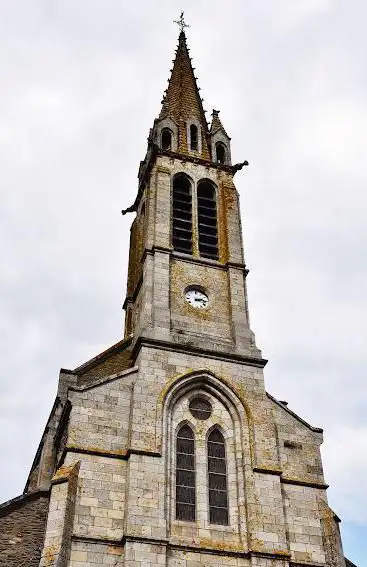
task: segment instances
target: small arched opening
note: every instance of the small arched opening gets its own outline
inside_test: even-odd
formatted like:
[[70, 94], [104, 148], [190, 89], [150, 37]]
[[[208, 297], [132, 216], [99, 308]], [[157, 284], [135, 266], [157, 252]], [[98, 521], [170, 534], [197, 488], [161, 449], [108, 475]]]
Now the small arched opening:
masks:
[[190, 127], [190, 147], [191, 151], [198, 151], [198, 128], [195, 124], [191, 124]]
[[172, 150], [172, 133], [170, 129], [166, 128], [165, 127], [162, 131], [161, 136], [161, 143], [162, 149], [168, 151]]
[[217, 142], [215, 147], [216, 153], [216, 162], [222, 164], [224, 164], [226, 161], [226, 149], [223, 143], [219, 142]]

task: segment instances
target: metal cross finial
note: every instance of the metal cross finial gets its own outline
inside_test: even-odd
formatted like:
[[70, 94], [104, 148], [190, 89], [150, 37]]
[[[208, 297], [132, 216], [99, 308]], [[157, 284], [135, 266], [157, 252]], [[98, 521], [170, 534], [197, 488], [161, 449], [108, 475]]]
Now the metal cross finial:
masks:
[[185, 21], [184, 18], [184, 12], [181, 12], [180, 17], [178, 21], [174, 21], [179, 27], [181, 32], [184, 32], [185, 28], [190, 27]]

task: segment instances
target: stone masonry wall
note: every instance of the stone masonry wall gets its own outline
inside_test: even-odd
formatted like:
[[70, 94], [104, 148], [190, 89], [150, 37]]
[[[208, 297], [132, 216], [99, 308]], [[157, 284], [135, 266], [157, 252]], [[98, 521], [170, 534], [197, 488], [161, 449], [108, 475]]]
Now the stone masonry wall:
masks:
[[326, 564], [325, 551], [322, 536], [321, 516], [319, 510], [319, 494], [320, 490], [310, 487], [283, 484], [283, 494], [284, 504], [290, 548], [293, 560], [297, 562], [303, 562], [311, 564], [315, 563]]
[[121, 454], [126, 452], [128, 440], [130, 398], [132, 390], [131, 383], [130, 375], [110, 381], [106, 384], [102, 384], [97, 388], [69, 392], [72, 409], [69, 422], [67, 447], [78, 447], [86, 450], [119, 452]]
[[27, 567], [37, 567], [39, 562], [44, 539], [44, 535], [48, 510], [49, 497], [45, 495], [34, 494], [26, 496], [18, 502], [0, 510], [0, 567], [19, 567], [24, 564]]
[[76, 500], [74, 524], [74, 536], [107, 539], [121, 541], [124, 532], [123, 528], [124, 522], [126, 480], [126, 461], [115, 458], [87, 455], [77, 455], [69, 453], [66, 460], [67, 465], [72, 465], [78, 457], [80, 465], [78, 488]]
[[273, 414], [276, 423], [280, 460], [284, 478], [290, 478], [301, 482], [316, 483], [324, 483], [324, 479], [321, 459], [320, 448], [323, 438], [322, 431], [313, 431], [307, 427], [299, 420], [278, 404], [273, 401]]
[[[228, 298], [229, 292], [228, 280], [226, 271], [221, 269], [214, 269], [210, 266], [205, 266], [174, 259], [171, 261], [170, 288], [171, 327], [174, 331], [183, 330], [194, 335], [204, 336], [209, 335], [223, 340], [232, 341], [232, 334]], [[208, 294], [211, 308], [204, 310], [198, 310], [189, 305], [185, 299], [185, 289], [194, 283], [199, 283]]]
[[[309, 463], [309, 452], [295, 452], [294, 466], [287, 465], [287, 477], [283, 481], [280, 457], [282, 446], [280, 432], [292, 436], [292, 431], [316, 456], [321, 437], [266, 395], [261, 368], [232, 361], [151, 347], [143, 346], [136, 361], [137, 367], [126, 374], [102, 381], [98, 378], [93, 386], [70, 390], [69, 396], [72, 406], [64, 467], [70, 471], [79, 463], [72, 536], [68, 539], [69, 567], [92, 567], [96, 564], [132, 567], [155, 567], [161, 564], [176, 567], [227, 565], [235, 567], [285, 567], [289, 561], [325, 565], [325, 529], [322, 525], [319, 503], [323, 477], [312, 478], [320, 481], [320, 488], [289, 484], [297, 473]], [[205, 427], [220, 426], [226, 439], [230, 522], [228, 526], [215, 526], [208, 523], [205, 444], [203, 425], [193, 419], [187, 407], [191, 396], [204, 391], [213, 405], [213, 414]], [[196, 521], [189, 524], [175, 519], [175, 430], [184, 420], [191, 420], [197, 440], [198, 510]], [[53, 487], [53, 510], [68, 509], [66, 484], [59, 484]], [[58, 518], [61, 523], [53, 526], [47, 540], [49, 552], [61, 537], [62, 519]]]

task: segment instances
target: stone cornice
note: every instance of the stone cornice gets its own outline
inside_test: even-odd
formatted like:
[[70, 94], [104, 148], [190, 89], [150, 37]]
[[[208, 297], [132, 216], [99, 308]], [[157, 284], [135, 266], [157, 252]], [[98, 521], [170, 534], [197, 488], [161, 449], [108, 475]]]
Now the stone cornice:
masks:
[[[290, 552], [283, 550], [270, 552], [253, 550], [247, 550], [239, 547], [236, 549], [230, 549], [230, 545], [226, 550], [224, 544], [220, 547], [198, 546], [187, 544], [180, 544], [171, 542], [168, 538], [153, 538], [126, 534], [120, 540], [109, 538], [102, 538], [83, 536], [72, 536], [73, 541], [77, 541], [99, 545], [112, 545], [118, 547], [124, 547], [129, 542], [135, 542], [150, 545], [160, 545], [170, 549], [186, 551], [194, 553], [205, 553], [215, 555], [247, 558], [256, 557], [261, 557], [267, 559], [280, 559], [289, 560], [290, 556]], [[293, 567], [298, 567], [298, 565], [303, 565], [306, 567], [320, 567], [315, 564], [289, 564]]]
[[227, 361], [260, 368], [264, 368], [268, 361], [262, 358], [258, 358], [242, 355], [235, 353], [230, 353], [197, 347], [190, 345], [175, 343], [142, 336], [137, 338], [137, 340], [133, 347], [132, 352], [133, 359], [135, 360], [142, 346], [147, 346], [153, 348], [190, 354], [198, 355], [219, 360]]
[[58, 466], [62, 465], [68, 452], [78, 454], [83, 454], [113, 459], [125, 460], [129, 460], [131, 455], [138, 455], [154, 457], [160, 457], [163, 455], [159, 452], [133, 449], [133, 448], [128, 449], [124, 449], [113, 451], [104, 450], [104, 449], [96, 447], [81, 447], [70, 445], [66, 445], [61, 456], [59, 461]]
[[299, 416], [294, 412], [288, 408], [288, 406], [283, 403], [272, 396], [270, 393], [266, 392], [266, 395], [275, 403], [298, 421], [304, 425], [313, 432], [322, 434], [324, 429], [320, 428], [311, 426], [311, 425]]
[[291, 485], [307, 487], [325, 490], [329, 488], [329, 485], [321, 482], [317, 482], [298, 479], [294, 479], [289, 477], [283, 477], [283, 475], [280, 479], [281, 483], [285, 484], [289, 484]]

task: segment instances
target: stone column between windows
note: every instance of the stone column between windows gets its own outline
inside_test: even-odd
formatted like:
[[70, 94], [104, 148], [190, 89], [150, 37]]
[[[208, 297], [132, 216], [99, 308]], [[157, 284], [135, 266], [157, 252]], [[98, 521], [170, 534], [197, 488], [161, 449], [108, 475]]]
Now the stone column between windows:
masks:
[[201, 438], [196, 438], [196, 499], [197, 497], [196, 506], [196, 518], [200, 526], [209, 527], [209, 514], [208, 491], [208, 477], [205, 439]]
[[144, 262], [143, 273], [143, 281], [141, 291], [141, 295], [140, 312], [137, 317], [138, 326], [134, 331], [136, 336], [140, 335], [148, 330], [151, 330], [153, 326], [153, 315], [152, 311], [153, 297], [153, 288], [154, 266], [154, 258], [152, 254], [147, 254]]
[[155, 338], [160, 339], [169, 339], [170, 335], [170, 316], [169, 293], [170, 287], [169, 282], [170, 264], [170, 256], [168, 252], [155, 250], [154, 257], [153, 282], [153, 321]]
[[171, 172], [168, 168], [157, 165], [154, 183], [155, 183], [155, 192], [156, 196], [155, 201], [155, 226], [154, 245], [157, 247], [169, 249], [170, 248], [171, 218]]

